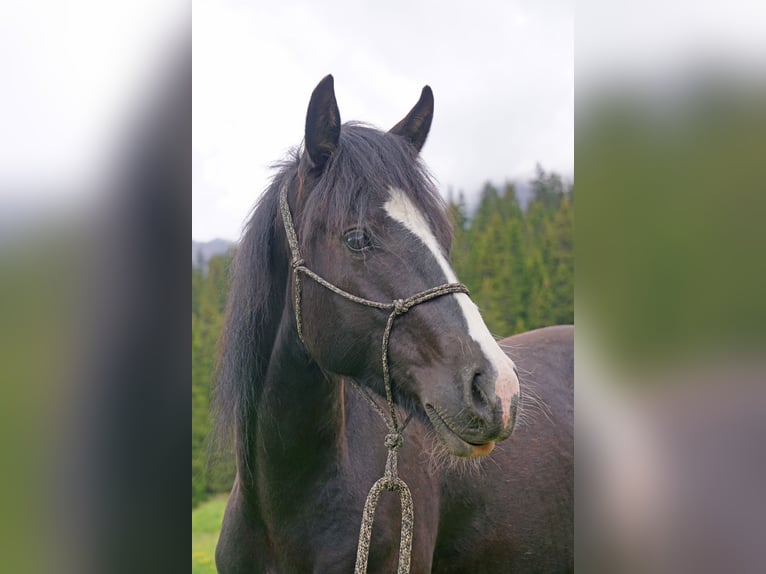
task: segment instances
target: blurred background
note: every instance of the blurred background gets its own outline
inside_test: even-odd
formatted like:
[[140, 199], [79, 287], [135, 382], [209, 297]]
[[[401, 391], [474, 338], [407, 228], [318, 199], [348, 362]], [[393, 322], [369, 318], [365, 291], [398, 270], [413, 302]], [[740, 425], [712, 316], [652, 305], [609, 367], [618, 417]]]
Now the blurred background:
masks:
[[7, 572], [111, 572], [166, 571], [188, 558], [187, 508], [183, 508], [183, 529], [172, 526], [179, 486], [188, 479], [188, 309], [186, 263], [190, 208], [191, 71], [190, 6], [184, 2], [99, 3], [87, 0], [11, 2], [0, 5], [0, 360], [0, 570]]
[[760, 572], [765, 568], [761, 542], [766, 531], [766, 503], [760, 489], [766, 481], [766, 458], [760, 441], [766, 430], [766, 363], [763, 355], [766, 281], [764, 270], [764, 235], [766, 147], [766, 43], [763, 34], [766, 12], [761, 2], [649, 2], [627, 6], [604, 2], [577, 3], [576, 82], [577, 269], [576, 274], [576, 490], [577, 568], [590, 572]]

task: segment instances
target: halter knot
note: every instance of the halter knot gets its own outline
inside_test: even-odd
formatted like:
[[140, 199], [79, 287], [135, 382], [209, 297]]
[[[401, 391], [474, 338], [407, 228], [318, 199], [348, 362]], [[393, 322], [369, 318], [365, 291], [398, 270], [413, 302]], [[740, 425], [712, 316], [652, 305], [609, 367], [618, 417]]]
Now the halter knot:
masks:
[[390, 491], [401, 490], [401, 480], [398, 476], [398, 449], [402, 446], [403, 440], [401, 433], [392, 433], [386, 435], [384, 443], [388, 450], [383, 480], [381, 484], [384, 488]]
[[403, 436], [399, 433], [393, 433], [385, 435], [384, 443], [386, 447], [389, 451], [393, 450], [397, 450], [402, 447], [403, 441]]
[[403, 299], [396, 299], [393, 301], [394, 311], [395, 315], [401, 315], [405, 313], [410, 309], [411, 305], [407, 300]]
[[294, 257], [291, 262], [291, 265], [294, 270], [305, 265], [305, 260], [301, 257]]

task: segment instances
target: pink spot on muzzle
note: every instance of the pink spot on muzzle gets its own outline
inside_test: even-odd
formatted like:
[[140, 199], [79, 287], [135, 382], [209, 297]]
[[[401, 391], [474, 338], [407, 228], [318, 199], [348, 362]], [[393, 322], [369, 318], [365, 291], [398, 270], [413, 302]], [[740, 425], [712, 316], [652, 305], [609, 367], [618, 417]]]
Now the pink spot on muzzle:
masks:
[[506, 428], [511, 420], [511, 412], [514, 397], [518, 395], [519, 391], [519, 382], [515, 372], [511, 371], [510, 373], [504, 373], [498, 376], [495, 387], [497, 395], [501, 403], [502, 416], [503, 422], [503, 427]]

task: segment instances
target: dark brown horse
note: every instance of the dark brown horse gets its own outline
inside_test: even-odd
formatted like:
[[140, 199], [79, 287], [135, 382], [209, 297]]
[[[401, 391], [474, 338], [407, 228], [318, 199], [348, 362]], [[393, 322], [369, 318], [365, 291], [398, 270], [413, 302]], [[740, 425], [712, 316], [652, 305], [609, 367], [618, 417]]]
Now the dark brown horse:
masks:
[[[224, 519], [216, 556], [219, 572], [346, 573], [353, 572], [364, 500], [372, 484], [384, 473], [386, 425], [350, 383], [372, 392], [385, 411], [381, 342], [389, 313], [355, 303], [304, 276], [301, 302], [296, 309], [296, 273], [278, 201], [285, 192], [305, 266], [344, 291], [370, 300], [390, 303], [456, 280], [448, 258], [451, 234], [443, 203], [418, 157], [430, 129], [434, 99], [428, 86], [411, 112], [387, 133], [357, 124], [341, 124], [330, 75], [316, 87], [308, 108], [304, 147], [283, 164], [253, 213], [236, 257], [217, 388], [219, 432], [234, 434], [238, 471]], [[467, 294], [453, 292], [417, 305], [396, 319], [388, 351], [394, 401], [401, 420], [411, 416], [399, 455], [399, 475], [410, 487], [415, 505], [411, 572], [559, 572], [573, 569], [573, 328], [547, 328], [495, 342]], [[397, 496], [384, 493], [375, 517], [368, 571], [394, 573], [398, 559], [401, 510]], [[520, 373], [523, 405], [535, 405], [517, 417]], [[297, 312], [301, 314], [302, 338], [298, 336]]]

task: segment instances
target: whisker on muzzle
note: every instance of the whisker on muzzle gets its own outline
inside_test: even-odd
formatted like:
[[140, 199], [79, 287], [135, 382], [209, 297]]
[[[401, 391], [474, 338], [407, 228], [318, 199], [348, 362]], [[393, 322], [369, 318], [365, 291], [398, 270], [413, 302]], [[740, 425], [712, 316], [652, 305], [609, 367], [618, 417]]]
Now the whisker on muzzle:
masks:
[[491, 455], [477, 458], [468, 458], [460, 457], [450, 454], [439, 438], [436, 432], [432, 429], [428, 429], [426, 433], [425, 442], [426, 448], [421, 454], [420, 458], [422, 463], [428, 465], [429, 471], [433, 474], [444, 472], [454, 473], [461, 477], [479, 478], [486, 473], [485, 464], [485, 460], [491, 458]]

